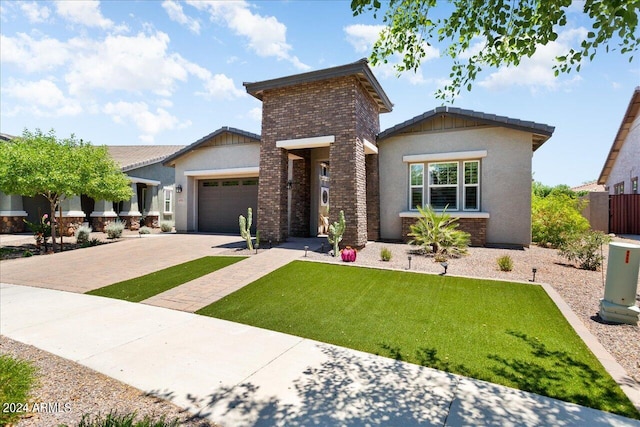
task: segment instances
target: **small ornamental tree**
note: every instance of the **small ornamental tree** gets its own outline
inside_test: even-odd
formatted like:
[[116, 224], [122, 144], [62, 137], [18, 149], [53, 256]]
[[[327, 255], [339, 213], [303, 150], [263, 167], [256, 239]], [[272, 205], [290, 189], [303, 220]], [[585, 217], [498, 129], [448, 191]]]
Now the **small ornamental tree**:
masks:
[[[128, 178], [109, 155], [106, 147], [97, 147], [81, 140], [77, 140], [74, 135], [64, 139], [58, 139], [53, 130], [45, 134], [37, 128], [33, 133], [25, 129], [22, 136], [9, 141], [0, 141], [0, 190], [6, 194], [13, 194], [31, 197], [42, 195], [49, 201], [51, 218], [56, 218], [56, 211], [63, 200], [84, 194], [95, 199], [117, 201], [126, 200], [132, 196]], [[52, 227], [52, 239], [55, 252], [56, 244], [56, 227]]]

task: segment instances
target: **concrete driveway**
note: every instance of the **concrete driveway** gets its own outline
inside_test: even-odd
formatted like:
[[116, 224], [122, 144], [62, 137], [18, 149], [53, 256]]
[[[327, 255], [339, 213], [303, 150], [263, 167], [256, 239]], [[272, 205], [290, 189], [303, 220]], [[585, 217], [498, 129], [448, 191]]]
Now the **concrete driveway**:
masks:
[[124, 238], [119, 241], [103, 245], [48, 255], [43, 255], [17, 259], [0, 261], [0, 282], [82, 293], [121, 281], [126, 280], [208, 255], [216, 255], [229, 249], [227, 245], [243, 241], [239, 236], [227, 235], [183, 234], [154, 234], [142, 238], [138, 237]]

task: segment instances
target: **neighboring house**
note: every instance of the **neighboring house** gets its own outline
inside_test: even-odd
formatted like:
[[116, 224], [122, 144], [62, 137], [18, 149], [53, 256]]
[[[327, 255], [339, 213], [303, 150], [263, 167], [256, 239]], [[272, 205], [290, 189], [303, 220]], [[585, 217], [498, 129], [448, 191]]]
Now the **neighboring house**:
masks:
[[603, 184], [610, 195], [608, 207], [608, 232], [619, 234], [640, 234], [640, 191], [639, 187], [640, 165], [640, 87], [636, 87], [621, 122], [598, 180], [598, 184]]
[[640, 173], [640, 87], [636, 87], [608, 155], [597, 183], [605, 186], [611, 195], [626, 194], [640, 194], [638, 178]]
[[[133, 195], [130, 200], [119, 203], [101, 200], [96, 201], [86, 196], [78, 196], [62, 202], [62, 221], [67, 235], [71, 234], [84, 222], [90, 222], [95, 230], [102, 231], [107, 224], [119, 218], [126, 222], [128, 227], [136, 229], [140, 224], [140, 220], [144, 219], [145, 226], [157, 227], [160, 220], [174, 221], [174, 170], [162, 165], [162, 161], [169, 155], [184, 147], [182, 146], [108, 146], [109, 153], [131, 180]], [[0, 233], [12, 233], [25, 231], [24, 219], [36, 223], [42, 214], [49, 213], [49, 204], [43, 196], [25, 197], [0, 193]], [[11, 140], [12, 136], [0, 134], [2, 140]]]
[[176, 168], [176, 187], [183, 190], [177, 197], [176, 230], [183, 231], [237, 232], [237, 217], [253, 206], [255, 224], [263, 240], [279, 242], [290, 236], [314, 236], [326, 232], [327, 223], [337, 220], [338, 212], [344, 211], [347, 224], [343, 245], [364, 246], [369, 239], [405, 240], [409, 226], [417, 217], [416, 204], [430, 205], [439, 210], [448, 205], [447, 211], [460, 219], [461, 227], [471, 233], [473, 244], [529, 246], [531, 239], [531, 160], [533, 152], [552, 136], [554, 128], [546, 125], [454, 108], [438, 108], [380, 133], [379, 114], [391, 111], [392, 105], [364, 59], [354, 63], [271, 80], [244, 84], [247, 92], [263, 102], [262, 136], [231, 128], [221, 128], [166, 159], [164, 164]]
[[586, 200], [586, 206], [582, 209], [581, 214], [588, 220], [590, 225], [593, 230], [608, 233], [609, 227], [609, 197], [604, 185], [598, 183], [594, 181], [571, 188], [572, 191], [580, 193], [587, 192], [587, 194], [579, 197], [583, 200]]

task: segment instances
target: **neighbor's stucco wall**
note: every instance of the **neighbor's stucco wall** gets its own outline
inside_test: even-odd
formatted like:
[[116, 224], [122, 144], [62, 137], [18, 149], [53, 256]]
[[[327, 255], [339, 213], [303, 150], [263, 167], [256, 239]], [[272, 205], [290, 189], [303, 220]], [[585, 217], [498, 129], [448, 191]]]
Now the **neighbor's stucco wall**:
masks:
[[490, 217], [487, 224], [486, 244], [507, 244], [528, 246], [531, 241], [531, 220], [532, 134], [505, 128], [487, 127], [394, 136], [379, 142], [380, 168], [380, 205], [381, 239], [402, 239], [400, 212], [407, 211], [409, 206], [409, 164], [402, 161], [404, 155], [411, 155], [480, 150], [487, 150], [487, 156], [481, 160], [480, 203], [480, 211], [489, 213]]
[[259, 167], [260, 146], [258, 141], [254, 143], [219, 145], [199, 148], [182, 156], [175, 160], [175, 184], [182, 186], [183, 192], [175, 195], [175, 227], [178, 232], [196, 231], [198, 222], [197, 178], [185, 176], [185, 172], [190, 171], [209, 170], [250, 167]]
[[615, 162], [612, 168], [606, 183], [609, 189], [609, 194], [615, 194], [614, 185], [624, 181], [624, 190], [625, 194], [631, 194], [631, 178], [640, 176], [640, 114], [635, 119], [624, 143], [619, 152]]

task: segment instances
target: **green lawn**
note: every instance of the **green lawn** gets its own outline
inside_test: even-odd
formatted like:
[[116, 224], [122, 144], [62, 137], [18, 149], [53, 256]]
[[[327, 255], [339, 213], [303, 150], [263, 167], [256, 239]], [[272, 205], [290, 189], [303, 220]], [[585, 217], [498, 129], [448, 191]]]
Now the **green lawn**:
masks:
[[246, 257], [207, 256], [132, 279], [120, 282], [88, 292], [86, 294], [102, 296], [125, 300], [134, 302], [138, 302], [210, 273], [245, 259]]
[[3, 406], [0, 412], [0, 426], [10, 425], [18, 421], [25, 410], [24, 406], [30, 400], [30, 392], [36, 380], [36, 369], [31, 362], [15, 358], [4, 354], [0, 354], [0, 402]]
[[533, 285], [449, 277], [296, 261], [283, 267], [230, 295], [198, 311], [201, 314], [266, 328], [402, 360], [504, 385], [635, 418], [640, 416], [626, 396], [576, 334], [541, 287]]

